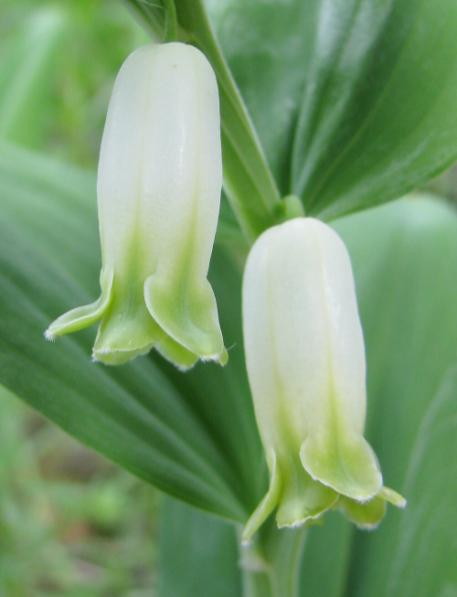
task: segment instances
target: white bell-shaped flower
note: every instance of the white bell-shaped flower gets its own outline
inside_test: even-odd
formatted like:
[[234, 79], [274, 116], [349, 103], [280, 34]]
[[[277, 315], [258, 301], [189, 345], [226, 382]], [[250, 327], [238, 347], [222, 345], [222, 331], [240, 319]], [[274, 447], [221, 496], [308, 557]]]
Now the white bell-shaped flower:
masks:
[[215, 75], [205, 56], [194, 47], [180, 43], [143, 46], [128, 57], [117, 76], [109, 106], [101, 147], [97, 186], [99, 221], [102, 255], [101, 296], [95, 303], [74, 309], [55, 320], [45, 333], [49, 339], [86, 327], [101, 320], [93, 351], [94, 359], [109, 364], [121, 364], [154, 348], [181, 368], [189, 368], [199, 359], [226, 363], [227, 357], [219, 324], [216, 301], [207, 276], [218, 218], [222, 180], [222, 168], [218, 93]]
[[270, 474], [270, 486], [267, 494], [245, 526], [244, 540], [248, 541], [260, 525], [275, 508], [278, 526], [295, 526], [317, 517], [330, 508], [337, 507], [361, 527], [375, 527], [384, 514], [386, 500], [403, 507], [404, 498], [384, 486], [376, 455], [363, 436], [366, 410], [365, 351], [350, 260], [343, 242], [332, 228], [312, 218], [296, 218], [266, 231], [258, 238], [249, 255], [243, 280], [243, 326], [248, 375], [254, 402], [256, 417], [265, 451]]

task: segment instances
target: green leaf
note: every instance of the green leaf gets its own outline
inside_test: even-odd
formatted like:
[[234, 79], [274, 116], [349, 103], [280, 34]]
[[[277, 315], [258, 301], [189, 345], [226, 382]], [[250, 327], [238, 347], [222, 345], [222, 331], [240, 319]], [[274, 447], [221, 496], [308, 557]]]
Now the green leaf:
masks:
[[[387, 484], [399, 490], [409, 500], [405, 511], [390, 511], [376, 533], [354, 532], [354, 536], [347, 588], [348, 594], [361, 597], [367, 594], [377, 597], [438, 594], [447, 585], [451, 594], [457, 592], [457, 584], [452, 564], [411, 543], [406, 554], [406, 537], [433, 536], [433, 549], [442, 554], [449, 537], [444, 520], [453, 529], [457, 524], [457, 477], [451, 473], [452, 458], [448, 456], [449, 476], [437, 465], [439, 454], [453, 454], [452, 434], [444, 433], [441, 415], [434, 416], [442, 393], [449, 383], [448, 372], [457, 364], [457, 277], [457, 216], [453, 209], [433, 199], [421, 197], [409, 199], [347, 219], [338, 226], [348, 243], [357, 277], [368, 355], [368, 436], [379, 458]], [[397, 568], [402, 560], [409, 566], [410, 573], [401, 580], [404, 569]], [[431, 453], [423, 455], [424, 445], [430, 445]]]
[[352, 526], [340, 513], [332, 512], [326, 515], [322, 525], [317, 525], [308, 529], [301, 561], [300, 576], [300, 596], [307, 597], [339, 597], [343, 595], [349, 566], [351, 551]]
[[324, 0], [284, 0], [279, 3], [237, 0], [211, 0], [209, 7], [220, 42], [253, 120], [283, 195], [293, 193], [301, 196], [307, 213], [328, 219], [394, 199], [441, 171], [457, 158], [457, 5], [454, 0], [387, 0], [383, 2], [368, 0], [347, 0], [336, 2]]
[[439, 0], [435, 2], [404, 0], [381, 2], [351, 0], [343, 3], [317, 2], [314, 20], [315, 35], [306, 65], [307, 73], [292, 158], [292, 190], [303, 197], [307, 212], [329, 218], [394, 199], [441, 171], [457, 158], [457, 115], [454, 107], [457, 101], [457, 4], [452, 0]]
[[415, 499], [410, 500], [408, 517], [400, 522], [398, 535], [399, 539], [394, 551], [392, 565], [387, 586], [379, 594], [388, 595], [413, 595], [420, 597], [436, 594], [439, 587], [445, 596], [457, 593], [457, 571], [453, 556], [457, 551], [456, 517], [455, 508], [457, 493], [457, 462], [454, 456], [457, 452], [457, 422], [455, 398], [457, 383], [457, 369], [454, 367], [445, 378], [440, 388], [428, 407], [418, 431], [408, 467], [404, 490]]
[[206, 5], [223, 52], [244, 100], [282, 195], [290, 194], [290, 155], [306, 70], [304, 61], [312, 32], [312, 2], [300, 0], [283, 0], [276, 2], [233, 0], [207, 0]]
[[165, 0], [158, 0], [154, 2], [143, 2], [136, 0], [125, 0], [126, 5], [130, 8], [135, 17], [147, 24], [148, 28], [155, 37], [160, 40], [164, 37], [166, 26], [166, 18], [167, 14], [165, 6]]
[[[206, 4], [223, 51], [243, 98], [239, 94], [209, 26], [201, 1], [175, 0], [182, 38], [200, 46], [213, 63], [220, 83], [226, 187], [232, 206], [248, 236], [255, 236], [273, 222], [280, 206], [262, 153], [263, 149], [282, 195], [299, 195], [308, 214], [330, 219], [395, 199], [436, 175], [457, 159], [457, 22], [457, 4], [452, 0], [438, 0], [434, 3], [423, 0], [388, 0], [374, 5], [372, 0], [348, 0], [344, 2], [329, 2], [325, 0], [284, 0], [280, 3], [237, 0], [207, 0]], [[144, 8], [139, 0], [129, 0], [153, 29], [160, 26], [156, 11]]]
[[241, 594], [241, 577], [238, 565], [238, 541], [233, 526], [209, 516], [174, 500], [166, 499], [162, 505], [160, 515], [159, 546], [159, 580], [158, 593], [160, 597], [188, 597], [192, 595], [207, 595], [213, 597], [235, 597]]
[[205, 365], [184, 376], [158, 357], [138, 359], [130, 365], [112, 369], [90, 362], [90, 350], [95, 330], [75, 335], [54, 344], [45, 342], [43, 332], [50, 320], [70, 306], [86, 302], [95, 296], [100, 265], [94, 195], [95, 183], [93, 176], [2, 144], [0, 154], [0, 194], [2, 198], [0, 227], [0, 382], [73, 435], [139, 476], [167, 492], [202, 508], [231, 519], [244, 520], [261, 491], [265, 470], [261, 468], [254, 483], [251, 474], [261, 454], [245, 377], [240, 337], [239, 291], [240, 273], [222, 253], [215, 256], [213, 283], [222, 305], [221, 318], [228, 346], [237, 343], [229, 367]]

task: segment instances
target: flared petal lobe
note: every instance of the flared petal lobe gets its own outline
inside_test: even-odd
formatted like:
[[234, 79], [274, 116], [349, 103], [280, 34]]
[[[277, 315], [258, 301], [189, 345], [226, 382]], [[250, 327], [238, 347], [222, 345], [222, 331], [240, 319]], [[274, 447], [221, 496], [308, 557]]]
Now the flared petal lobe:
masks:
[[[346, 510], [350, 509], [349, 503], [366, 504], [382, 492], [382, 477], [375, 454], [363, 436], [366, 408], [364, 340], [358, 313], [354, 282], [349, 256], [341, 239], [329, 226], [310, 218], [296, 218], [266, 231], [257, 241], [249, 254], [243, 281], [243, 326], [248, 375], [254, 402], [256, 416], [277, 498], [267, 513], [263, 503], [263, 519], [276, 507], [279, 526], [293, 526], [319, 516], [326, 510], [337, 505], [343, 495], [346, 500]], [[260, 523], [257, 511], [246, 528], [245, 539], [249, 539]]]
[[103, 268], [113, 273], [109, 299], [105, 301], [99, 329], [94, 349], [94, 358], [109, 364], [119, 364], [155, 348], [183, 369], [191, 366], [199, 359], [225, 362], [227, 357], [219, 324], [216, 301], [207, 277], [218, 218], [222, 177], [218, 92], [215, 76], [205, 56], [194, 47], [179, 43], [148, 45], [128, 56], [117, 77], [110, 102], [101, 146], [97, 186], [99, 221]]

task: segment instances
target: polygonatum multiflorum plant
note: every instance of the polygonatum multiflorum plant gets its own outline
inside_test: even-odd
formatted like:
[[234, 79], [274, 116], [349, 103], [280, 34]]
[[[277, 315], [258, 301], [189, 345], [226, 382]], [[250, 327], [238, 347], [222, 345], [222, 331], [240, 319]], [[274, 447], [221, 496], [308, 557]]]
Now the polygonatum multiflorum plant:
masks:
[[[423, 555], [413, 546], [419, 529], [438, 554], [446, 541], [457, 484], [436, 465], [455, 443], [455, 432], [435, 430], [452, 414], [457, 319], [451, 298], [457, 296], [457, 217], [451, 207], [415, 191], [457, 160], [457, 5], [451, 0], [429, 3], [410, 0], [328, 2], [324, 0], [251, 1], [131, 0], [127, 3], [151, 36], [151, 41], [130, 54], [120, 68], [111, 95], [101, 145], [97, 179], [67, 167], [60, 185], [54, 171], [17, 147], [5, 146], [0, 166], [0, 180], [5, 198], [3, 248], [14, 232], [20, 240], [14, 261], [1, 260], [1, 382], [72, 434], [164, 492], [218, 517], [201, 523], [178, 504], [163, 507], [161, 550], [182, 565], [180, 574], [163, 571], [163, 595], [194, 595], [184, 579], [199, 565], [207, 594], [290, 597], [298, 595], [417, 595], [420, 587], [457, 586], [446, 560]], [[187, 549], [188, 529], [170, 522], [173, 515], [197, 526], [202, 551]], [[226, 592], [218, 588], [217, 565], [230, 559]], [[379, 560], [388, 568], [389, 580], [381, 583], [374, 568]], [[316, 572], [323, 561], [330, 569], [324, 578]], [[94, 298], [98, 270], [101, 294]], [[438, 514], [429, 504], [443, 502]], [[386, 502], [398, 507], [386, 514]], [[22, 180], [14, 195], [14, 178]]]

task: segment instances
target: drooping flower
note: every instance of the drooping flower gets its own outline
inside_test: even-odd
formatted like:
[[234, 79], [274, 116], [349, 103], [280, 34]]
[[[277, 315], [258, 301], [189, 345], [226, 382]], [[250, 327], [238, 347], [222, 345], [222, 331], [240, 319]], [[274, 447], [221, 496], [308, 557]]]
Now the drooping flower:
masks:
[[214, 73], [205, 56], [194, 47], [180, 43], [142, 46], [127, 58], [116, 79], [109, 107], [101, 146], [97, 186], [99, 224], [103, 265], [100, 278], [101, 296], [96, 302], [67, 312], [51, 324], [45, 334], [49, 339], [78, 330], [100, 321], [93, 352], [93, 358], [106, 364], [121, 364], [154, 348], [182, 369], [190, 367], [199, 359], [212, 360], [225, 364], [227, 357], [219, 324], [216, 301], [207, 276], [218, 218], [222, 177], [218, 91]]
[[247, 523], [243, 540], [248, 541], [262, 523], [275, 509], [278, 526], [296, 526], [318, 517], [331, 508], [341, 508], [352, 521], [365, 529], [378, 525], [384, 513], [386, 500], [402, 508], [405, 499], [384, 486], [376, 455], [363, 436], [366, 410], [365, 356], [363, 336], [359, 318], [353, 276], [349, 257], [343, 242], [330, 227], [312, 218], [297, 218], [263, 232], [249, 253], [243, 281], [243, 323], [247, 368], [257, 421], [265, 451], [270, 477], [268, 492]]

